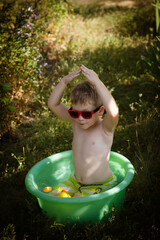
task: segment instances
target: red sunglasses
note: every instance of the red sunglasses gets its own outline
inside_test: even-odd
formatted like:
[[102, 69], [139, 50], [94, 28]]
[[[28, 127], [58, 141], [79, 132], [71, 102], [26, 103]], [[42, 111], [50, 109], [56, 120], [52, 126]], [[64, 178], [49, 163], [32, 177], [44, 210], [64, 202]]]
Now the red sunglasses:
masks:
[[96, 110], [90, 111], [80, 111], [72, 110], [72, 106], [68, 111], [68, 113], [69, 113], [71, 117], [77, 119], [75, 118], [79, 118], [80, 113], [84, 119], [91, 119], [93, 114], [97, 112], [100, 108], [102, 105], [100, 105], [100, 106], [95, 109]]

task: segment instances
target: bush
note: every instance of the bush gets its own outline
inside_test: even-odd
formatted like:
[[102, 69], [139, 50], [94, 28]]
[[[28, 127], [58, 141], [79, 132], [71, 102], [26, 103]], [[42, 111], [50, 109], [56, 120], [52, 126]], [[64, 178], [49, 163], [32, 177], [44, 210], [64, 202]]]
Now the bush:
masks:
[[147, 34], [153, 34], [151, 33], [155, 32], [155, 10], [151, 3], [151, 1], [149, 0], [148, 2], [142, 3], [142, 1], [136, 3], [137, 8], [131, 10], [127, 12], [129, 13], [124, 12], [124, 16], [123, 17], [117, 24], [117, 31], [124, 35], [134, 35], [135, 33], [141, 36], [145, 36]]
[[160, 87], [160, 38], [157, 37], [157, 39], [151, 42], [149, 46], [146, 46], [146, 51], [145, 56], [141, 56], [141, 59], [143, 63], [144, 63], [146, 68], [153, 77], [157, 80], [158, 80], [158, 84]]
[[1, 23], [0, 36], [0, 57], [1, 79], [0, 90], [1, 98], [0, 123], [1, 135], [10, 130], [20, 120], [22, 115], [26, 112], [28, 103], [35, 100], [36, 101], [43, 98], [43, 91], [48, 85], [45, 73], [47, 64], [45, 61], [45, 55], [42, 50], [45, 44], [42, 38], [42, 35], [50, 19], [54, 14], [55, 24], [57, 23], [68, 10], [65, 1], [50, 0], [40, 1], [42, 0], [26, 1], [16, 0], [18, 1], [3, 1], [0, 5], [0, 19]]
[[2, 136], [4, 132], [8, 131], [11, 126], [12, 121], [17, 121], [24, 110], [24, 107], [28, 102], [32, 92], [36, 87], [41, 85], [41, 76], [43, 69], [43, 64], [42, 66], [43, 57], [40, 51], [40, 47], [42, 43], [38, 40], [38, 32], [36, 28], [37, 15], [33, 6], [26, 3], [21, 3], [17, 1], [14, 3], [5, 3], [1, 4], [1, 24], [0, 41], [0, 45], [1, 51], [0, 52], [1, 82], [0, 88], [1, 96], [1, 116], [0, 123]]

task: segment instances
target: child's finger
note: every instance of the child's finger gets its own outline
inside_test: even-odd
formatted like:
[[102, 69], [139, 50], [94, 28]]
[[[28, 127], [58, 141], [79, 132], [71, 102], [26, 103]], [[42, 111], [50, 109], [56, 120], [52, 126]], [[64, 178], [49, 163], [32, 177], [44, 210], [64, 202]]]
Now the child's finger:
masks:
[[80, 73], [79, 72], [75, 74], [75, 76], [79, 76]]
[[82, 72], [83, 74], [88, 72], [87, 71], [86, 69], [82, 69]]
[[89, 69], [83, 65], [82, 64], [82, 69], [86, 71], [91, 70]]
[[80, 72], [81, 71], [78, 71], [76, 72], [75, 73], [76, 76], [78, 74], [79, 76]]
[[79, 74], [80, 74], [81, 70], [82, 69], [77, 69], [77, 70], [73, 72], [74, 75]]
[[86, 68], [88, 67], [85, 67], [83, 64], [81, 67]]
[[87, 73], [88, 72], [83, 71], [82, 70], [82, 74], [86, 77], [90, 75]]
[[89, 69], [85, 67], [85, 68], [82, 69], [82, 72], [88, 75], [90, 74], [90, 69]]
[[79, 68], [75, 71], [78, 72], [82, 71], [81, 70], [81, 68]]
[[81, 67], [82, 70], [86, 70], [86, 68], [83, 64]]
[[76, 77], [80, 75], [80, 72], [78, 72], [74, 74], [74, 77]]

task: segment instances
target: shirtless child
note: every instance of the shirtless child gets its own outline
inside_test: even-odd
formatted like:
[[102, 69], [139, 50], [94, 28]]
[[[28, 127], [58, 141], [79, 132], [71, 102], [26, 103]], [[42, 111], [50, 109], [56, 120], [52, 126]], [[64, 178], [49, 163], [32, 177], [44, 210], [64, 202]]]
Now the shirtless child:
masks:
[[[48, 106], [55, 114], [64, 119], [71, 122], [73, 130], [73, 140], [72, 144], [73, 162], [75, 173], [66, 181], [53, 188], [52, 195], [58, 195], [62, 189], [66, 190], [71, 196], [78, 197], [87, 196], [108, 190], [117, 184], [116, 177], [112, 172], [109, 166], [109, 162], [110, 152], [113, 140], [113, 136], [115, 128], [118, 122], [119, 110], [115, 101], [111, 94], [100, 80], [97, 74], [83, 65], [79, 69], [61, 79], [61, 80], [54, 89], [48, 101]], [[61, 99], [66, 86], [80, 74], [81, 73], [85, 76], [87, 80], [75, 86], [71, 94], [71, 99], [72, 107], [69, 109], [68, 107], [61, 103]], [[101, 116], [104, 114], [104, 109], [106, 109], [106, 114], [102, 120]]]

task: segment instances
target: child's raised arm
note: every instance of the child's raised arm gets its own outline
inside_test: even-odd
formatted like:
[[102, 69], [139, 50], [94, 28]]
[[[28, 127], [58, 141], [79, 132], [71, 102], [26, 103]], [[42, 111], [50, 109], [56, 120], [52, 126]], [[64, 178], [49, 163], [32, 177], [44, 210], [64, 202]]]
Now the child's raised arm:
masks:
[[65, 89], [68, 83], [75, 79], [79, 74], [81, 70], [80, 68], [75, 71], [61, 79], [61, 80], [54, 89], [51, 95], [48, 100], [48, 106], [51, 110], [53, 112], [60, 117], [69, 121], [71, 121], [71, 118], [69, 114], [68, 113], [68, 107], [61, 103], [61, 100]]
[[119, 115], [119, 110], [117, 105], [113, 97], [109, 91], [101, 81], [98, 76], [94, 71], [89, 69], [82, 65], [81, 67], [81, 71], [82, 73], [88, 80], [90, 82], [95, 86], [97, 92], [100, 97], [105, 108], [107, 112], [103, 120], [103, 124], [104, 130], [106, 130], [112, 132], [113, 132], [115, 128], [118, 123]]

